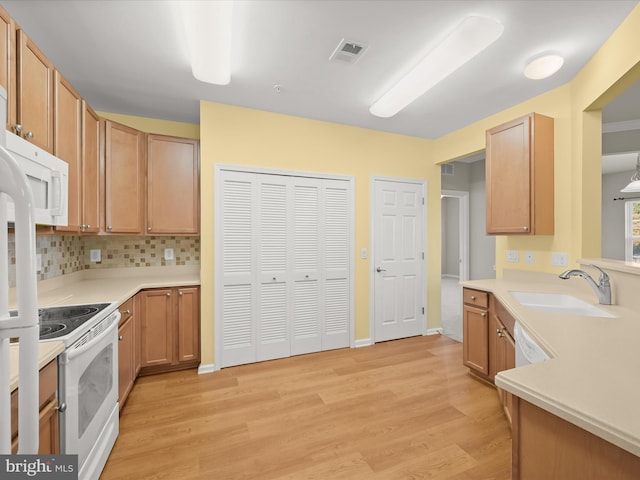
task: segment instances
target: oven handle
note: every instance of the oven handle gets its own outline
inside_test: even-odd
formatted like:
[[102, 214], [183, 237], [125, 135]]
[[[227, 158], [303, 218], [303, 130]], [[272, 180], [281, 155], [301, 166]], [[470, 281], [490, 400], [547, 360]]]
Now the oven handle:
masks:
[[103, 340], [104, 337], [110, 334], [118, 327], [118, 323], [120, 318], [120, 312], [116, 310], [113, 314], [107, 317], [112, 319], [112, 323], [103, 331], [84, 345], [75, 349], [71, 349], [66, 351], [66, 363], [81, 355], [85, 352], [91, 348], [97, 343]]

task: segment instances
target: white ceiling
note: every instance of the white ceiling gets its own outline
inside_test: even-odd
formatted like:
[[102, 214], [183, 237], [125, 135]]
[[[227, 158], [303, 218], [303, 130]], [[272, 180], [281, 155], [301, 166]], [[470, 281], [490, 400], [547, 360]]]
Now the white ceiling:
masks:
[[[172, 1], [136, 0], [5, 0], [0, 2], [95, 110], [199, 123], [199, 100], [202, 99], [427, 138], [436, 138], [570, 81], [632, 10], [638, 0], [473, 1], [257, 0], [236, 2], [234, 17], [232, 82], [227, 87], [204, 84], [192, 78]], [[504, 24], [505, 30], [500, 40], [396, 116], [388, 119], [371, 116], [369, 106], [392, 84], [459, 21], [469, 14], [489, 15]], [[551, 79], [535, 81], [526, 79], [521, 73], [528, 58], [551, 49], [566, 56], [565, 66]], [[370, 47], [355, 65], [328, 61], [342, 37], [364, 43]], [[621, 100], [621, 113], [605, 112], [605, 122], [626, 120], [640, 111], [640, 93], [634, 105]], [[283, 85], [281, 93], [275, 93], [275, 84]]]

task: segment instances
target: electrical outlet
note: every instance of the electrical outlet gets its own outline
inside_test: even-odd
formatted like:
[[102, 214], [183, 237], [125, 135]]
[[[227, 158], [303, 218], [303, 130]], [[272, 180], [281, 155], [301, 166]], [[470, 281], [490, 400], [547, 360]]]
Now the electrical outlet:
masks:
[[564, 267], [568, 266], [568, 254], [563, 252], [553, 252], [552, 255], [551, 262], [552, 266], [559, 266]]
[[99, 249], [91, 249], [90, 252], [90, 261], [93, 262], [101, 262], [101, 250]]
[[519, 252], [516, 250], [508, 250], [507, 253], [507, 262], [514, 263], [520, 262], [519, 261]]
[[165, 248], [164, 251], [164, 259], [167, 260], [174, 260], [174, 249], [172, 248]]
[[535, 257], [534, 252], [530, 251], [526, 251], [528, 252], [525, 252], [525, 263], [529, 264], [533, 264], [535, 260]]

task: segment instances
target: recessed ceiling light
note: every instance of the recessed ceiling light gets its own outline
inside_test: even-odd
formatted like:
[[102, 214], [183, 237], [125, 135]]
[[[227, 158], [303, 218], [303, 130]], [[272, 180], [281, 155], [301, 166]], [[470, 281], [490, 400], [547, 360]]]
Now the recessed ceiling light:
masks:
[[374, 115], [381, 117], [391, 117], [397, 113], [481, 52], [499, 38], [503, 32], [504, 26], [495, 20], [478, 16], [470, 16], [465, 19], [452, 31], [411, 70], [405, 76], [370, 107], [370, 112]]
[[564, 59], [562, 56], [555, 54], [546, 54], [536, 58], [528, 63], [525, 68], [524, 74], [527, 78], [536, 80], [546, 78], [557, 72], [564, 64]]

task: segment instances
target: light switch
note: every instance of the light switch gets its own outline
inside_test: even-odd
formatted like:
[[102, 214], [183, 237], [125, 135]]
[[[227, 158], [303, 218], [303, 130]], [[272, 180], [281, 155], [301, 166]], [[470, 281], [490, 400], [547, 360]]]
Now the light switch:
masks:
[[552, 255], [551, 262], [552, 266], [559, 266], [564, 267], [568, 266], [568, 254], [563, 252], [553, 252]]
[[514, 263], [520, 262], [519, 261], [519, 252], [516, 250], [508, 250], [507, 253], [507, 262]]
[[174, 260], [174, 249], [172, 248], [165, 248], [164, 251], [164, 259], [167, 260]]
[[361, 250], [360, 255], [361, 259], [367, 259], [367, 257], [368, 253], [366, 248], [361, 248]]

